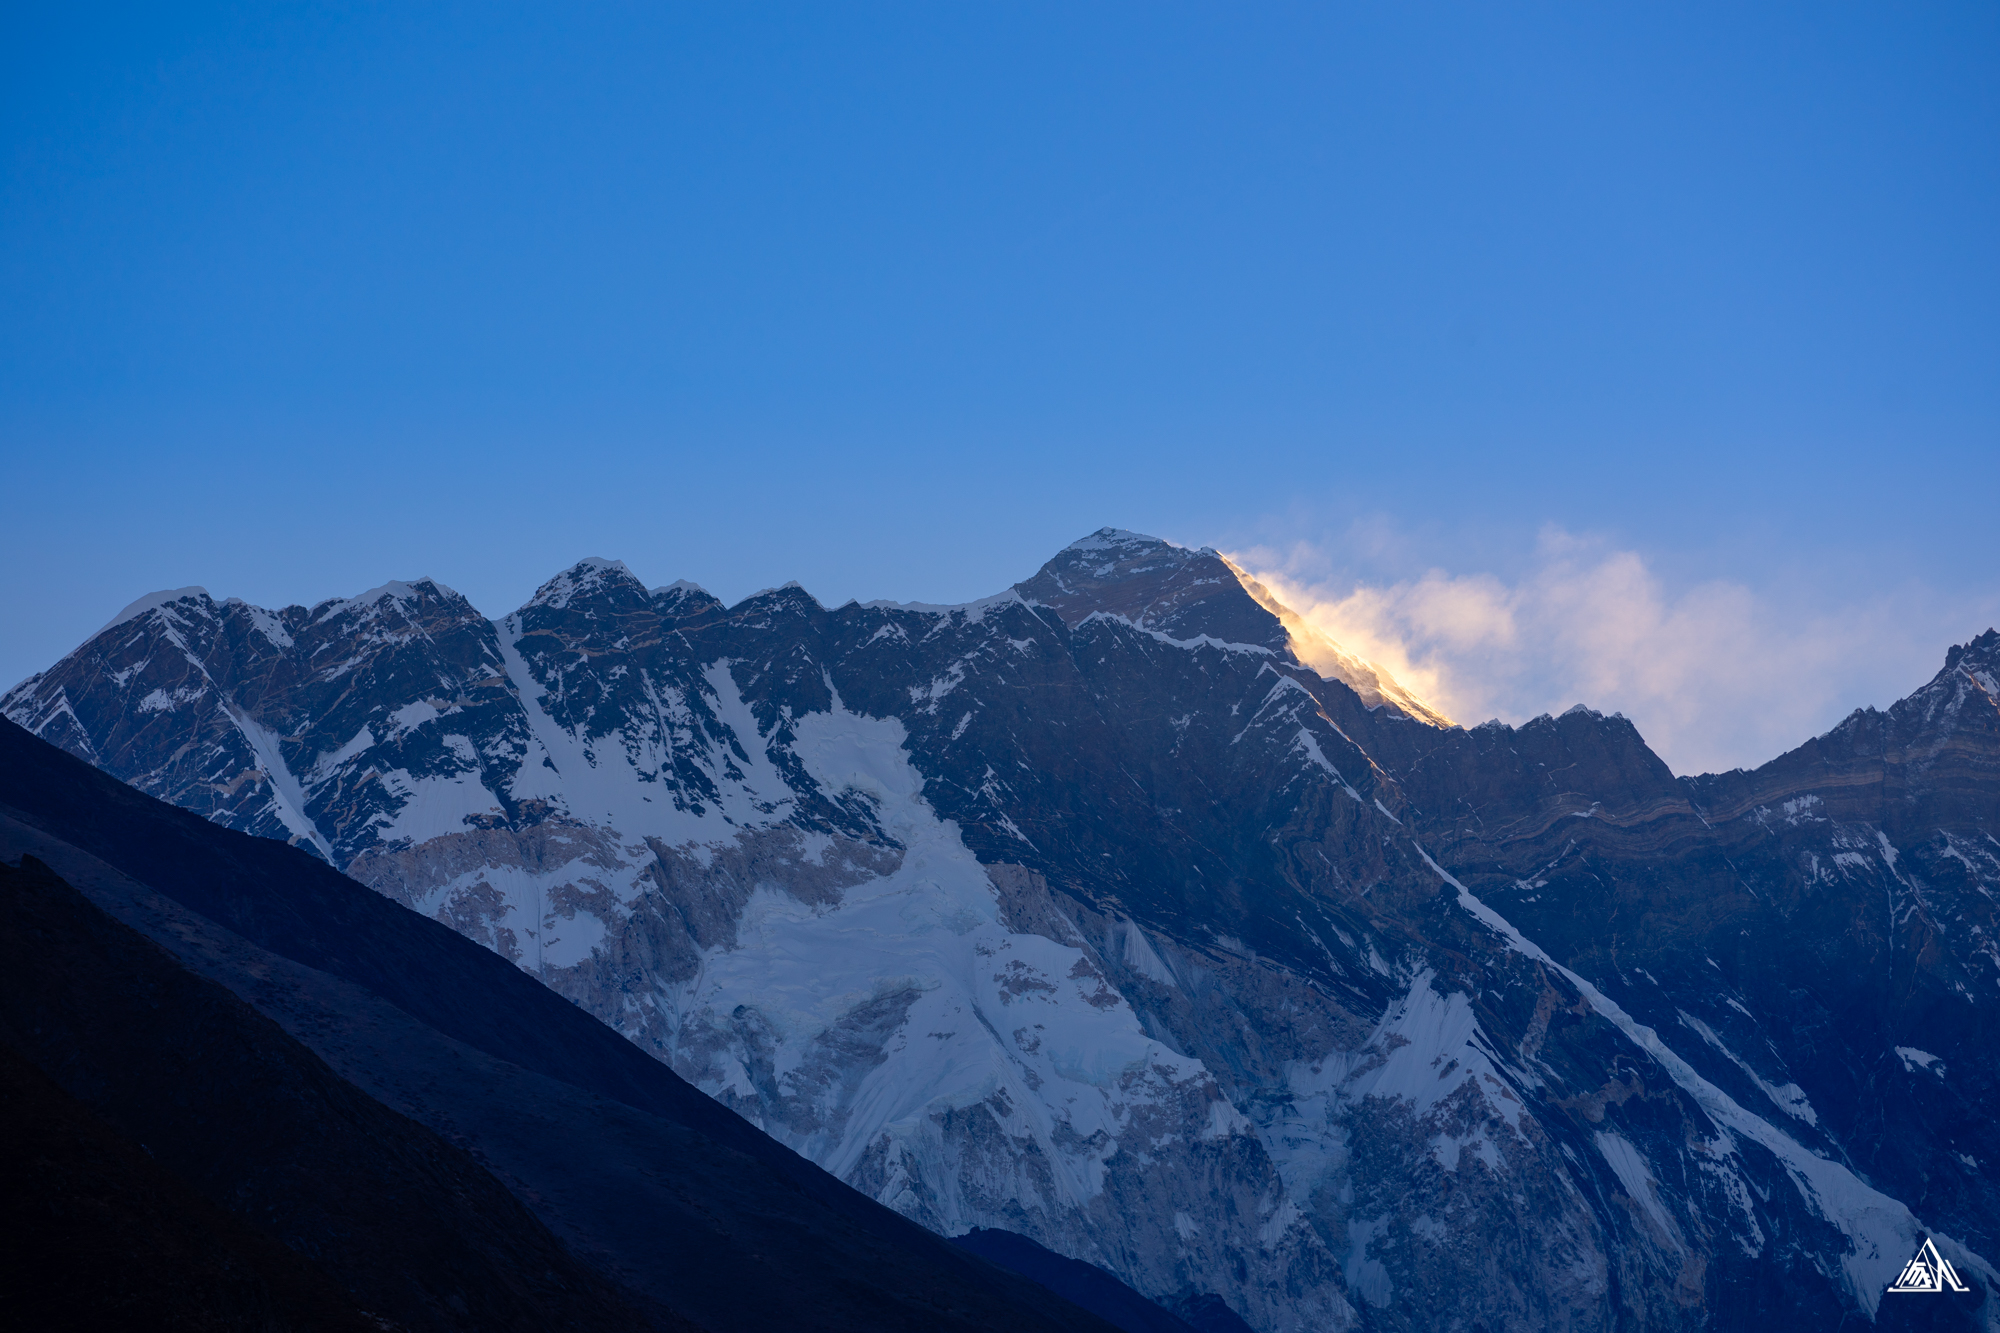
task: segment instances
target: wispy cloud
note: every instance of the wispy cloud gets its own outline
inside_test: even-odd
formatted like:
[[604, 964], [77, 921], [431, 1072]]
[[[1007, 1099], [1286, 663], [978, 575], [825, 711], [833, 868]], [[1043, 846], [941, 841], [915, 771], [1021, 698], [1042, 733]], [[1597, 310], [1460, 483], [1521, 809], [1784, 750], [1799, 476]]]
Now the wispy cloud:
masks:
[[2000, 605], [1946, 607], [1921, 592], [1875, 598], [1832, 609], [1807, 610], [1741, 582], [1717, 581], [1670, 589], [1640, 554], [1551, 527], [1544, 530], [1525, 571], [1512, 579], [1435, 569], [1401, 581], [1373, 583], [1340, 577], [1334, 551], [1313, 543], [1253, 548], [1233, 555], [1279, 598], [1346, 649], [1383, 667], [1417, 695], [1463, 724], [1495, 717], [1514, 724], [1579, 703], [1629, 716], [1652, 746], [1679, 774], [1755, 766], [1819, 733], [1857, 706], [1887, 704], [1936, 672], [1948, 645], [1983, 630]]

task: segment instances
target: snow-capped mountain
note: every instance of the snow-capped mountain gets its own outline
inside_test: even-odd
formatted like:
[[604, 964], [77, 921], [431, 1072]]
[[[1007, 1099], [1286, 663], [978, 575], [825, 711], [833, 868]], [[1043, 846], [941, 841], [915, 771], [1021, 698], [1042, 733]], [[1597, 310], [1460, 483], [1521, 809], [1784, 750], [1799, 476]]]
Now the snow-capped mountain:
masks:
[[1995, 1009], [2000, 851], [2000, 634], [1958, 649], [1936, 682], [1886, 714], [1865, 714], [1756, 773], [1676, 781], [1625, 720], [1587, 712], [1463, 731], [1306, 628], [1218, 555], [1104, 529], [1004, 594], [965, 606], [820, 605], [794, 584], [728, 607], [687, 583], [649, 590], [617, 562], [582, 561], [499, 622], [433, 581], [389, 585], [354, 599], [269, 612], [190, 588], [146, 599], [0, 703], [9, 718], [141, 788], [231, 826], [309, 846], [351, 875], [516, 961], [791, 1147], [935, 1231], [1002, 1228], [1099, 1265], [1170, 1307], [1218, 1297], [1256, 1329], [1734, 1327], [1896, 1313], [1884, 1292], [1928, 1234], [1977, 1290], [1995, 1282]]

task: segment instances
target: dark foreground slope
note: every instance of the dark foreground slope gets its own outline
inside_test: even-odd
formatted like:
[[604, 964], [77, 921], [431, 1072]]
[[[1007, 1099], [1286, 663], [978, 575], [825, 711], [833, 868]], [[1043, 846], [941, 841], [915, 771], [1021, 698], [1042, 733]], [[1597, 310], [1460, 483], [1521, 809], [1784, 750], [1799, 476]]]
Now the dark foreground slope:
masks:
[[[1025, 1236], [997, 1229], [976, 1228], [954, 1239], [955, 1245], [1033, 1280], [1114, 1324], [1125, 1333], [1197, 1333], [1197, 1327], [1132, 1290], [1114, 1276], [1092, 1264], [1053, 1253]], [[1239, 1319], [1233, 1327], [1215, 1333], [1235, 1333], [1243, 1327]]]
[[193, 1189], [318, 1263], [361, 1307], [412, 1329], [625, 1329], [645, 1321], [607, 1281], [579, 1264], [518, 1201], [464, 1152], [363, 1094], [273, 1023], [218, 984], [190, 974], [155, 944], [107, 915], [31, 856], [15, 868], [0, 864], [0, 1024], [36, 1067]]
[[9, 1242], [0, 1248], [0, 1287], [10, 1319], [19, 1327], [56, 1331], [144, 1327], [162, 1330], [298, 1330], [302, 1333], [378, 1333], [380, 1327], [313, 1263], [209, 1201], [57, 1085], [11, 1044], [0, 1045], [0, 1181], [0, 1195], [10, 1206]]
[[681, 1314], [710, 1329], [1102, 1329], [1107, 1326], [1041, 1288], [964, 1253], [839, 1184], [689, 1088], [600, 1024], [487, 951], [373, 894], [296, 849], [230, 832], [142, 795], [9, 725], [0, 730], [0, 818], [7, 869], [6, 1020], [38, 1067], [207, 1196], [316, 1257], [346, 1287], [408, 1327], [677, 1327]]

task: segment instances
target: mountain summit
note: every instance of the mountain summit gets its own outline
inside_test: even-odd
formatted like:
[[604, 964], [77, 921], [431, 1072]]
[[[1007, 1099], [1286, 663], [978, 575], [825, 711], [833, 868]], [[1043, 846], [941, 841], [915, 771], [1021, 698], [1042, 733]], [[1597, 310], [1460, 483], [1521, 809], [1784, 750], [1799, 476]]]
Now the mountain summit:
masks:
[[1676, 780], [1627, 720], [1588, 711], [1464, 731], [1337, 652], [1219, 555], [1107, 528], [1067, 548], [1009, 593], [960, 606], [821, 605], [794, 585], [726, 606], [690, 584], [650, 591], [614, 561], [582, 561], [497, 622], [429, 580], [274, 613], [187, 592], [134, 613], [4, 699], [8, 717], [131, 783], [225, 824], [310, 847], [360, 882], [512, 960], [788, 1146], [934, 1232], [1003, 1229], [1104, 1269], [1172, 1309], [1229, 1311], [1255, 1329], [1809, 1326], [1871, 1316], [1926, 1234], [1976, 1289], [1991, 1287], [2000, 1215], [1987, 1164], [2000, 1159], [1993, 1015], [2000, 1014], [2000, 788], [1992, 768], [1992, 635], [1956, 651], [1936, 683], [1886, 714], [1865, 714], [1755, 773]]
[[1275, 598], [1263, 584], [1211, 548], [1192, 550], [1126, 530], [1104, 528], [1061, 551], [1032, 579], [1016, 585], [1014, 591], [1024, 599], [1055, 608], [1071, 626], [1090, 614], [1114, 615], [1169, 636], [1245, 643], [1288, 652], [1328, 680], [1347, 684], [1370, 709], [1385, 705], [1435, 727], [1454, 724], [1405, 690], [1386, 671], [1348, 652]]

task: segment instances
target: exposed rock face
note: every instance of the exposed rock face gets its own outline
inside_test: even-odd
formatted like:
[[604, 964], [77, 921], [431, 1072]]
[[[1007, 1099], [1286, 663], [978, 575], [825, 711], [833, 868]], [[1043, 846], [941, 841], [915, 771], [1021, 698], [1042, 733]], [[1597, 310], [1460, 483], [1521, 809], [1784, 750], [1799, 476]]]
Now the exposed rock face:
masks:
[[1939, 681], [1884, 715], [1865, 714], [1756, 773], [1677, 781], [1624, 720], [1581, 711], [1519, 727], [1452, 728], [1385, 679], [1330, 659], [1220, 557], [1106, 529], [1004, 595], [961, 607], [821, 606], [792, 586], [727, 607], [686, 584], [649, 592], [616, 563], [584, 561], [498, 623], [428, 581], [275, 614], [190, 591], [140, 608], [4, 700], [6, 715], [143, 788], [235, 826], [308, 844], [359, 879], [511, 957], [789, 1145], [937, 1231], [1001, 1227], [1102, 1267], [1169, 1306], [1216, 1296], [1257, 1329], [1731, 1327], [1868, 1318], [1926, 1233], [1979, 1289], [1993, 1282], [1994, 1056], [2000, 635], [1958, 649]]

